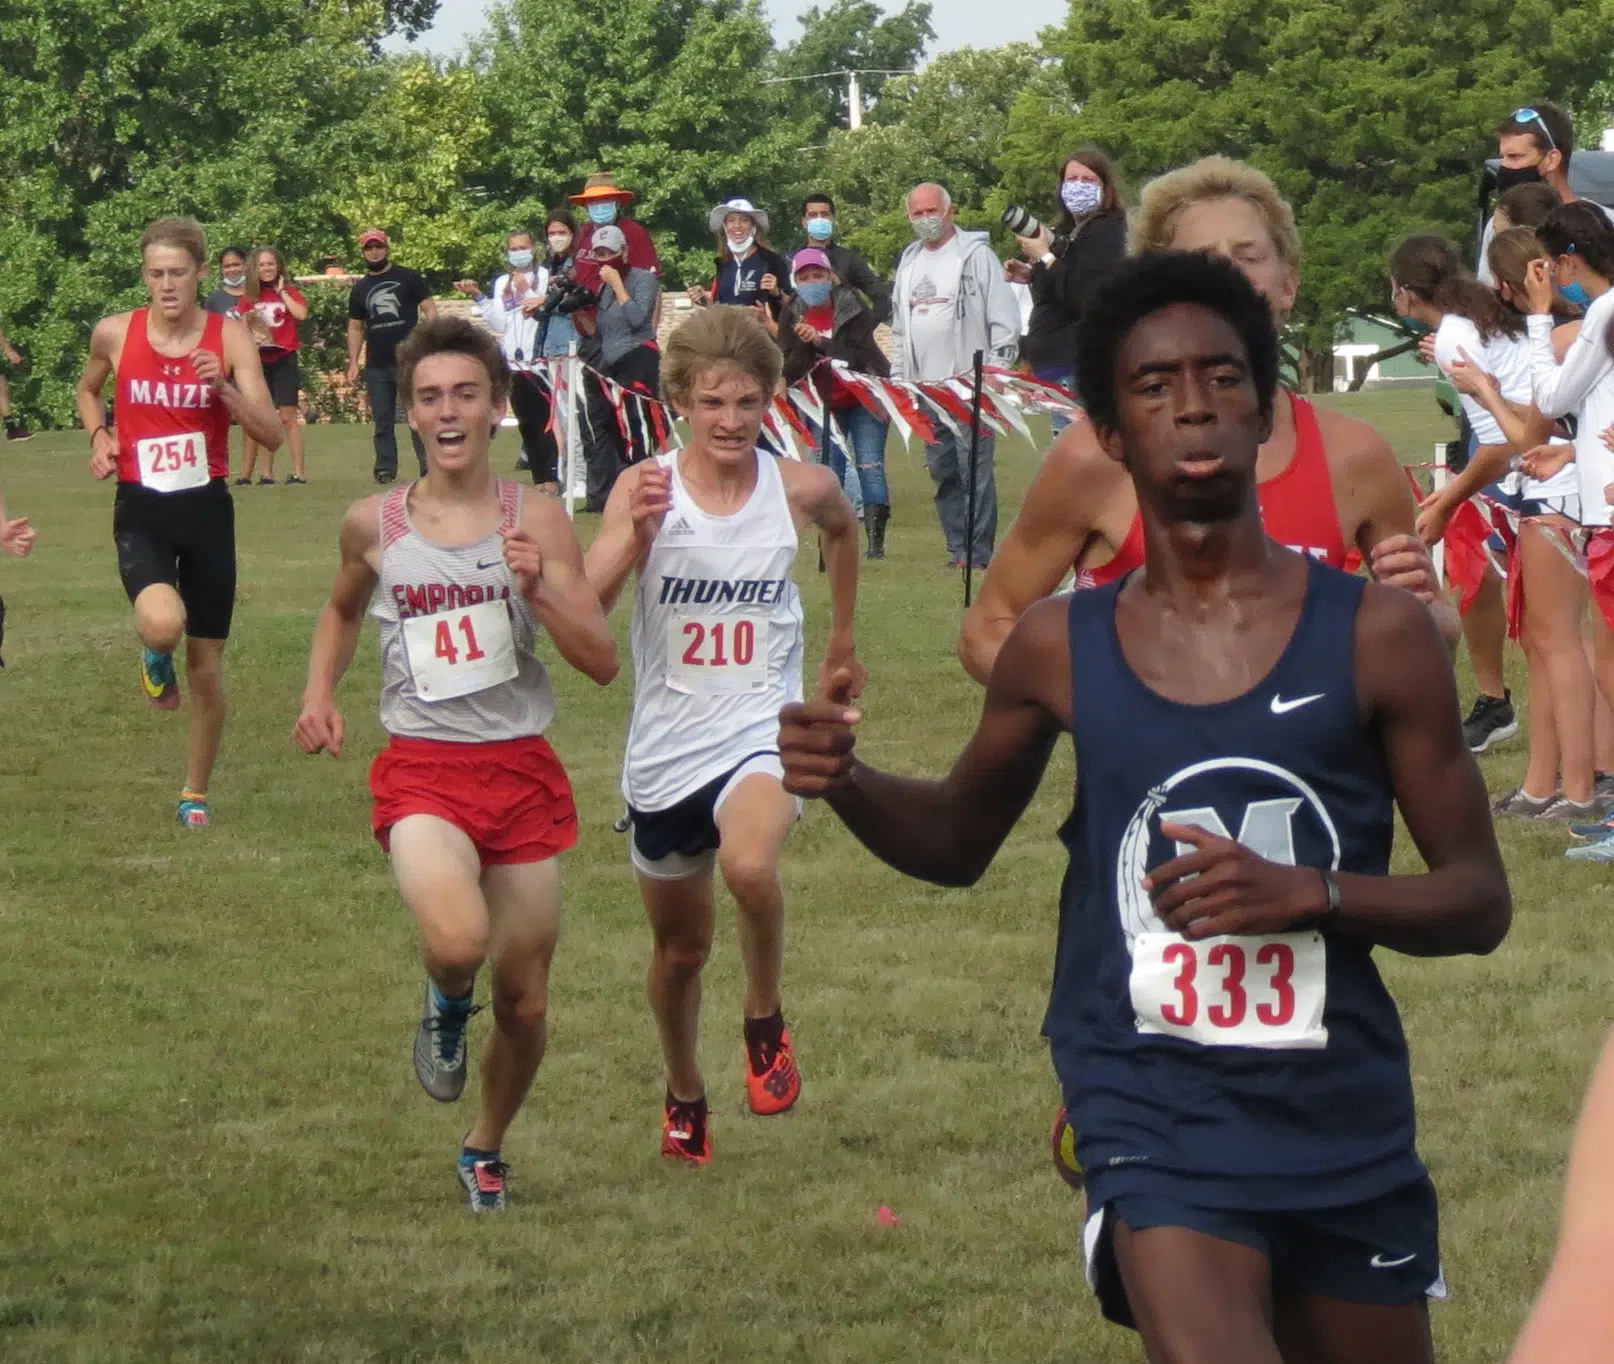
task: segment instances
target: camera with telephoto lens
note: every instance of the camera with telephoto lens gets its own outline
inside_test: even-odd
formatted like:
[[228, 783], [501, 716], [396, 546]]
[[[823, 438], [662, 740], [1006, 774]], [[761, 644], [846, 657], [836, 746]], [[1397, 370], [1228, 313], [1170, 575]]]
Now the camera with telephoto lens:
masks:
[[552, 279], [542, 305], [542, 309], [563, 316], [594, 306], [597, 301], [595, 294], [579, 283], [568, 270]]
[[1068, 241], [1067, 236], [1048, 227], [1021, 205], [1009, 205], [999, 218], [1003, 226], [1019, 237], [1033, 238], [1044, 232], [1048, 234], [1052, 251], [1056, 254], [1060, 253]]

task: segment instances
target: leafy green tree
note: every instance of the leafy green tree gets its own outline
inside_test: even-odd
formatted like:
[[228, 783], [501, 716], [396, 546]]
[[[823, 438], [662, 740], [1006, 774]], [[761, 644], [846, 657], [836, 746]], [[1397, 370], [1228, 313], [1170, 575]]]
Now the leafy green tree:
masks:
[[582, 0], [560, 7], [543, 0], [506, 0], [492, 12], [489, 32], [473, 46], [473, 61], [481, 74], [493, 139], [482, 184], [494, 200], [529, 213], [563, 202], [591, 172], [606, 169], [637, 196], [633, 214], [654, 233], [669, 284], [691, 283], [709, 270], [711, 247], [705, 210], [719, 200], [741, 194], [777, 213], [783, 207], [777, 195], [805, 138], [785, 86], [764, 84], [773, 49], [771, 33], [758, 0]]
[[[1270, 173], [1298, 212], [1307, 258], [1291, 338], [1301, 348], [1303, 371], [1316, 381], [1325, 379], [1332, 345], [1348, 306], [1383, 307], [1386, 255], [1403, 233], [1435, 226], [1466, 242], [1470, 229], [1477, 164], [1495, 149], [1490, 130], [1505, 112], [1546, 94], [1577, 107], [1606, 72], [1614, 9], [1595, 0], [1470, 0], [1438, 6], [1404, 4], [1402, 0], [1072, 0], [1066, 25], [1053, 44], [1080, 115], [1059, 129], [1109, 148], [1135, 183], [1213, 151], [1244, 159]], [[1010, 178], [1045, 173], [1048, 148], [1030, 130], [1038, 106], [1024, 96], [1009, 141]]]
[[915, 68], [935, 35], [931, 22], [932, 4], [911, 0], [898, 12], [886, 16], [875, 0], [833, 0], [824, 10], [814, 5], [798, 18], [803, 34], [779, 53], [776, 70], [780, 76], [800, 79], [794, 88], [805, 101], [814, 139], [848, 123], [848, 81], [839, 75], [816, 81], [801, 79], [821, 73], [857, 70], [869, 73], [859, 77], [864, 115], [871, 112], [890, 77], [882, 73], [908, 71]]

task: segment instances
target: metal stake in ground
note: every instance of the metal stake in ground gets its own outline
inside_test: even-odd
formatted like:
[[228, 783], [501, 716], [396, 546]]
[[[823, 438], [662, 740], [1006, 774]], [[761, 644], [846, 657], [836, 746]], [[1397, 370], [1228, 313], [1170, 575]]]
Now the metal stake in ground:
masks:
[[966, 524], [965, 532], [964, 606], [967, 610], [971, 604], [972, 590], [973, 554], [976, 513], [976, 486], [983, 379], [984, 351], [976, 350], [973, 359], [973, 368]]

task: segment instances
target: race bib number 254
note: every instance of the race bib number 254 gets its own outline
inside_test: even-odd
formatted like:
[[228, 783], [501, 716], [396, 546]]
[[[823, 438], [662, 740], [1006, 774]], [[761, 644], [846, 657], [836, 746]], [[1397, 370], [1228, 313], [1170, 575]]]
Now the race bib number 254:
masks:
[[206, 485], [210, 481], [205, 438], [202, 433], [186, 433], [178, 435], [143, 439], [136, 442], [135, 451], [142, 485], [158, 492], [174, 492]]
[[1190, 941], [1172, 933], [1142, 933], [1134, 939], [1130, 989], [1139, 1032], [1179, 1037], [1203, 1045], [1283, 1049], [1322, 1048], [1328, 1041], [1322, 1017], [1326, 1000], [1326, 945], [1321, 933], [1311, 932], [1250, 936], [1226, 936]]

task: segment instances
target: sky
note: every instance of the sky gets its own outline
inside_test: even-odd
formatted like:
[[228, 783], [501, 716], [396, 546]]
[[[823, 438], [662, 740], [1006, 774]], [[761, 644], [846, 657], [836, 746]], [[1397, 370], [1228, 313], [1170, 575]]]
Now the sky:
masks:
[[[979, 0], [932, 0], [932, 25], [938, 35], [928, 55], [964, 46], [990, 47], [1017, 40], [1034, 41], [1040, 29], [1062, 22], [1068, 9], [1064, 0], [1024, 0], [1003, 10]], [[481, 28], [487, 0], [441, 0], [436, 23], [419, 41], [426, 49], [446, 55], [456, 52], [469, 37]], [[815, 0], [766, 0], [777, 40], [788, 43], [800, 35], [796, 17], [812, 6]], [[899, 7], [887, 1], [881, 5], [888, 12]], [[816, 0], [823, 8], [828, 0]]]

